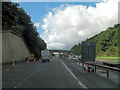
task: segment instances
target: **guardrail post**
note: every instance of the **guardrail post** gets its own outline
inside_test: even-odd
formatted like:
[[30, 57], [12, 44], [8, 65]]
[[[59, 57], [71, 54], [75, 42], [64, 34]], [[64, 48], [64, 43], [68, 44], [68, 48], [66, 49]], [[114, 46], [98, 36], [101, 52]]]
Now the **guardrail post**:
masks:
[[94, 69], [95, 73], [96, 71], [96, 66]]
[[84, 70], [84, 63], [82, 63], [82, 67]]
[[109, 77], [109, 70], [107, 70], [107, 77]]

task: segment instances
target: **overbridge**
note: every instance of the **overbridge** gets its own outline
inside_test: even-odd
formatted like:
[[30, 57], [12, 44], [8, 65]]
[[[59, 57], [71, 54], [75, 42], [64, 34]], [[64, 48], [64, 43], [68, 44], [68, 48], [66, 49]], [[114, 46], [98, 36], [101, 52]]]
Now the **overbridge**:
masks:
[[50, 53], [59, 53], [59, 57], [60, 56], [62, 52], [62, 55], [64, 53], [68, 53], [66, 54], [72, 55], [74, 52], [74, 50], [55, 50], [49, 49]]
[[50, 52], [54, 52], [63, 53], [74, 53], [74, 50], [51, 50], [49, 49]]

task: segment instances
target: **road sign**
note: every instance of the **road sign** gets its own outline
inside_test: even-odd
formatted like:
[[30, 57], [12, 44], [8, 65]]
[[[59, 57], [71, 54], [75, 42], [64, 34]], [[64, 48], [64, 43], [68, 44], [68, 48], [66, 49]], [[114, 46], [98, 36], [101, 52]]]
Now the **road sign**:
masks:
[[31, 54], [30, 57], [32, 59], [34, 59], [34, 54]]

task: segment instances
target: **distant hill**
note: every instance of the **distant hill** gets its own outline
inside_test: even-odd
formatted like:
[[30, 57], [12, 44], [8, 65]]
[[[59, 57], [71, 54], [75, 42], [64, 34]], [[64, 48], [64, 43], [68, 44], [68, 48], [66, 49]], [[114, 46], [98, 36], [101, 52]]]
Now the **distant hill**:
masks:
[[[116, 24], [118, 25], [114, 25], [114, 27], [112, 27], [106, 28], [108, 29], [104, 31], [84, 41], [89, 42], [96, 42], [96, 55], [99, 56], [118, 56], [118, 49], [119, 51], [118, 46], [120, 47], [120, 40], [119, 42], [120, 38], [120, 24]], [[71, 50], [75, 50], [75, 54], [80, 55], [81, 53], [82, 47], [80, 42], [78, 45], [74, 45], [71, 49]]]

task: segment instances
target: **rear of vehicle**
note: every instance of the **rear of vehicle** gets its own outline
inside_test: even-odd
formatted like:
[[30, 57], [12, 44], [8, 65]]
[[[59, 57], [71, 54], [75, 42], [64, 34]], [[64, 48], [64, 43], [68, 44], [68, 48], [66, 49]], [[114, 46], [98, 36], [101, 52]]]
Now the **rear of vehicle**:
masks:
[[50, 54], [48, 49], [44, 50], [42, 50], [41, 53], [42, 62], [50, 62], [50, 57], [49, 59]]
[[96, 42], [82, 42], [82, 60], [85, 62], [94, 62], [96, 57]]
[[[86, 62], [84, 63], [89, 62], [90, 63], [95, 62], [96, 54], [96, 42], [82, 42], [82, 56], [81, 61]], [[94, 69], [94, 67], [90, 65], [87, 65], [88, 71], [93, 71]]]

